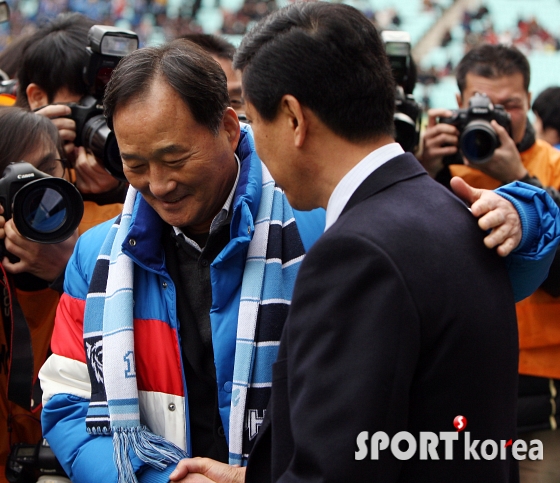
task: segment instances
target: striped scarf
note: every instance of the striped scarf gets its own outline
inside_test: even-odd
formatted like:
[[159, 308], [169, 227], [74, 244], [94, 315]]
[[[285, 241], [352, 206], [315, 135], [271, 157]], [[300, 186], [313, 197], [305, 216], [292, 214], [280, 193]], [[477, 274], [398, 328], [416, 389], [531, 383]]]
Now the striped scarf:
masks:
[[[131, 448], [143, 462], [161, 470], [187, 456], [183, 450], [141, 425], [134, 359], [133, 294], [134, 265], [132, 260], [122, 252], [122, 245], [128, 233], [137, 191], [130, 187], [122, 213], [111, 228], [99, 253], [87, 295], [84, 319], [84, 344], [92, 390], [86, 421], [87, 431], [93, 435], [112, 435], [114, 447], [114, 459], [119, 475], [119, 483], [137, 482], [128, 453]], [[304, 248], [299, 235], [292, 210], [282, 192], [275, 184], [266, 167], [262, 165], [262, 193], [253, 237], [249, 245], [241, 289], [234, 367], [234, 376], [231, 405], [229, 439], [231, 464], [245, 464], [269, 399], [272, 379], [271, 368], [276, 358], [283, 325], [287, 315], [297, 271], [304, 255]]]
[[277, 187], [268, 170], [263, 164], [263, 183], [261, 200], [255, 223], [255, 231], [249, 247], [242, 281], [235, 356], [229, 432], [230, 464], [245, 464], [264, 415], [269, 398], [272, 381], [272, 365], [276, 360], [280, 338], [290, 303], [296, 276], [305, 252], [291, 207], [281, 189]]

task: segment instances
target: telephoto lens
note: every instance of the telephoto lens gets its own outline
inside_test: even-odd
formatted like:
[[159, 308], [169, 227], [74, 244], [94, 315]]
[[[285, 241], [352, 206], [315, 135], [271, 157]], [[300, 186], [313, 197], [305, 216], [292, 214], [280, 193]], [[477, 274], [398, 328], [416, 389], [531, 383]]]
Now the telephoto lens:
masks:
[[0, 181], [0, 202], [4, 208], [4, 218], [7, 220], [13, 217], [16, 226], [21, 235], [32, 241], [46, 244], [59, 243], [69, 238], [78, 227], [83, 215], [84, 207], [81, 195], [75, 186], [64, 179], [50, 176], [38, 170], [28, 163], [24, 162], [16, 162], [7, 166]]

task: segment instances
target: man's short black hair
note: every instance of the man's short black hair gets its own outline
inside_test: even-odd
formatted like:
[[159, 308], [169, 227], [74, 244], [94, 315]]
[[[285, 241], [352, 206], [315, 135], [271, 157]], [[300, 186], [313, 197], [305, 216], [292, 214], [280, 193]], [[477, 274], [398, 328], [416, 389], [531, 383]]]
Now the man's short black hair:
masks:
[[113, 117], [117, 108], [124, 105], [131, 100], [147, 93], [155, 81], [160, 78], [166, 81], [181, 97], [196, 121], [217, 135], [225, 111], [229, 104], [226, 76], [218, 63], [204, 49], [189, 41], [181, 39], [156, 47], [147, 47], [134, 51], [123, 58], [113, 72], [105, 92], [103, 103], [108, 125], [112, 128]]
[[554, 86], [546, 89], [539, 94], [535, 100], [532, 107], [533, 112], [541, 119], [543, 128], [554, 128], [560, 137], [560, 87]]
[[182, 36], [180, 38], [186, 39], [198, 45], [212, 55], [224, 59], [232, 60], [235, 52], [235, 46], [224, 38], [214, 34], [194, 33], [190, 33]]
[[342, 137], [353, 142], [373, 139], [383, 135], [393, 135], [394, 94], [395, 90], [394, 81], [382, 39], [373, 24], [359, 11], [347, 5], [321, 2], [294, 3], [265, 17], [244, 37], [234, 57], [234, 68], [242, 69], [244, 97], [252, 104], [263, 119], [270, 121], [276, 117], [281, 100], [284, 95], [292, 95], [303, 105], [311, 109], [330, 130]]
[[530, 81], [530, 65], [525, 55], [514, 46], [502, 45], [481, 44], [475, 47], [466, 54], [459, 63], [457, 67], [456, 76], [458, 87], [461, 94], [463, 93], [466, 86], [466, 75], [469, 73], [490, 79], [494, 79], [519, 73], [523, 76], [524, 91], [528, 92]]
[[56, 93], [62, 88], [66, 88], [69, 92], [79, 95], [85, 95], [88, 89], [83, 78], [83, 68], [88, 59], [86, 51], [88, 33], [94, 21], [78, 13], [60, 15], [37, 31], [29, 38], [23, 53], [22, 63], [18, 72], [18, 105], [27, 105], [27, 99], [26, 90], [30, 83], [35, 83], [46, 92], [49, 102], [53, 102]]

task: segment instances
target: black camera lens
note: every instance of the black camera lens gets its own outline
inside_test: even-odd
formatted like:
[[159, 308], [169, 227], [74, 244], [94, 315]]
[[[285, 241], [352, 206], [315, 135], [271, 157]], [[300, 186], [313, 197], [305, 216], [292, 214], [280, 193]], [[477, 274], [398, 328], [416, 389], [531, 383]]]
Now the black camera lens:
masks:
[[463, 154], [470, 163], [479, 164], [489, 161], [492, 157], [496, 148], [500, 145], [499, 139], [495, 131], [490, 124], [490, 123], [484, 120], [475, 120], [468, 123], [460, 137], [460, 147]]
[[78, 190], [69, 182], [61, 178], [49, 178], [37, 179], [27, 184], [17, 191], [13, 199], [13, 219], [20, 233], [29, 240], [41, 243], [60, 243], [72, 235], [80, 223], [84, 210], [82, 198]]
[[123, 171], [119, 148], [114, 134], [107, 125], [105, 117], [101, 114], [92, 117], [85, 123], [82, 135], [82, 145], [93, 153], [96, 158], [102, 160], [104, 168], [115, 178], [122, 181], [126, 181]]
[[418, 142], [417, 132], [418, 134], [417, 124], [407, 115], [397, 111], [394, 116], [395, 139], [406, 152], [414, 152]]

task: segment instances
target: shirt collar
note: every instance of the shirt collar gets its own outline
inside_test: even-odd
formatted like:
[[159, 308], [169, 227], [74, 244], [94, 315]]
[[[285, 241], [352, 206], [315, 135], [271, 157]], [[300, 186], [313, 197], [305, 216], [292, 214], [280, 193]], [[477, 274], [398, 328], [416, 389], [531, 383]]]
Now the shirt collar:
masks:
[[[240, 161], [236, 153], [234, 154], [237, 165], [237, 175], [233, 186], [222, 208], [212, 221], [209, 232], [211, 234], [215, 231], [228, 219], [236, 188], [238, 184], [240, 172]], [[198, 250], [202, 251], [201, 247], [195, 241], [190, 238], [178, 227], [172, 226], [175, 234], [184, 238], [186, 242]]]
[[404, 153], [401, 145], [395, 142], [383, 146], [370, 153], [349, 171], [339, 182], [333, 191], [329, 199], [326, 211], [326, 220], [325, 231], [336, 222], [350, 198], [365, 179], [377, 169], [391, 159]]

